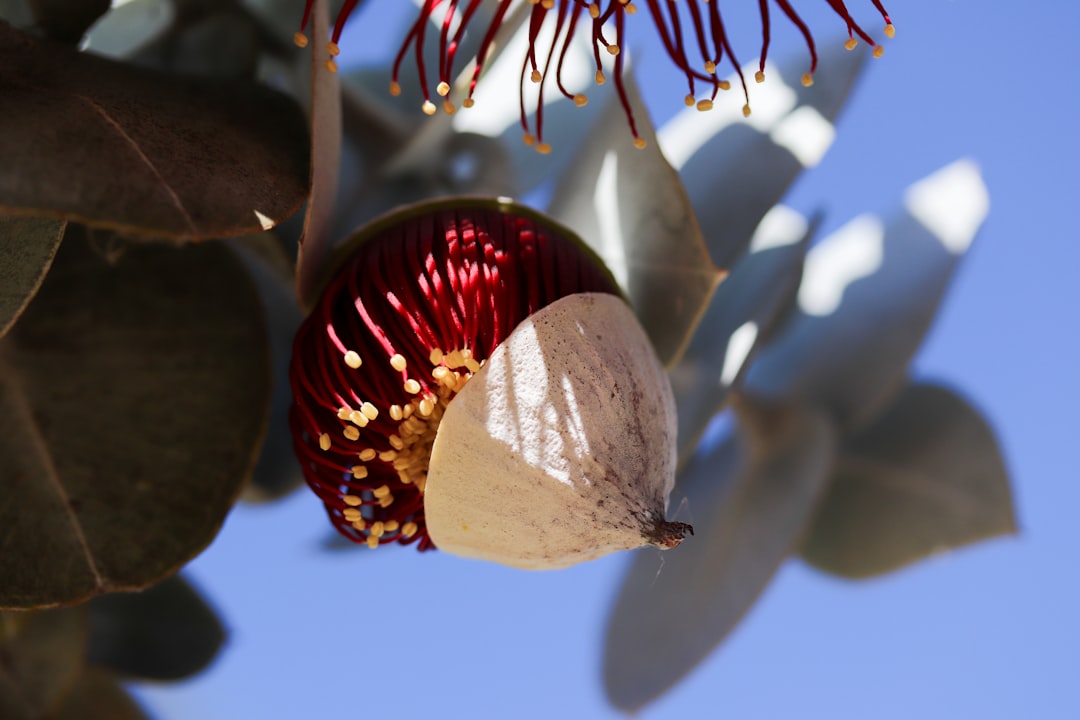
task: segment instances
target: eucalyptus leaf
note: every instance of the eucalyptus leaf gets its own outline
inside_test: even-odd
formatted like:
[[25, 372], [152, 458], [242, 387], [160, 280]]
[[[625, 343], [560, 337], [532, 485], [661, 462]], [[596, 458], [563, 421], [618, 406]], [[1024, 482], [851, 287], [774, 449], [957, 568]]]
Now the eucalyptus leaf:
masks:
[[59, 711], [54, 720], [148, 720], [148, 717], [139, 706], [115, 680], [107, 672], [90, 667], [76, 682]]
[[114, 8], [90, 28], [86, 36], [86, 50], [99, 55], [119, 59], [127, 58], [162, 37], [172, 25], [176, 18], [176, 7], [172, 0], [132, 0]]
[[803, 534], [824, 491], [834, 452], [834, 437], [829, 419], [815, 410], [793, 407], [764, 407], [745, 401], [736, 404], [740, 432], [692, 459], [682, 475], [681, 485], [695, 535], [677, 549], [660, 556], [652, 549], [636, 552], [608, 620], [604, 651], [604, 683], [610, 701], [623, 711], [634, 712], [660, 696], [700, 663], [725, 638], [752, 605]]
[[300, 110], [289, 98], [252, 84], [174, 77], [108, 60], [35, 39], [0, 22], [0, 156], [6, 161], [0, 171], [0, 212], [71, 219], [137, 234], [186, 238], [233, 236], [265, 229], [290, 216], [307, 196], [307, 135]]
[[947, 388], [926, 384], [910, 384], [878, 419], [842, 444], [830, 488], [802, 550], [803, 558], [819, 569], [844, 577], [862, 578], [888, 572], [931, 555], [991, 537], [1015, 533], [1017, 528], [1008, 473], [992, 429], [968, 402]]
[[[816, 164], [832, 144], [835, 133], [832, 123], [843, 106], [864, 64], [866, 52], [844, 52], [841, 42], [828, 44], [821, 54], [820, 68], [811, 87], [803, 87], [799, 80], [806, 68], [805, 55], [778, 67], [770, 63], [765, 67], [766, 82], [751, 86], [751, 116], [742, 117], [742, 101], [721, 93], [711, 111], [701, 112], [692, 106], [680, 112], [659, 131], [659, 142], [672, 165], [680, 172], [715, 264], [730, 269], [745, 250], [759, 221], [782, 197], [803, 170]], [[757, 68], [757, 61], [743, 68], [748, 77], [753, 75]], [[738, 76], [729, 78], [733, 88], [739, 88]]]
[[66, 608], [55, 610], [27, 613], [0, 613], [0, 716], [6, 720], [37, 720], [48, 715], [62, 700], [82, 671], [87, 634], [85, 611], [81, 608]]
[[47, 37], [71, 45], [77, 44], [90, 26], [110, 9], [111, 0], [29, 0], [37, 28], [43, 31]]
[[748, 252], [737, 262], [730, 275], [721, 283], [679, 363], [669, 372], [678, 411], [678, 455], [680, 464], [685, 463], [694, 452], [709, 422], [724, 406], [731, 390], [739, 381], [756, 346], [768, 335], [781, 311], [790, 303], [801, 277], [803, 259], [813, 231], [802, 217], [786, 207], [777, 206], [765, 217], [755, 233]]
[[90, 630], [87, 654], [88, 661], [130, 678], [164, 681], [180, 680], [200, 672], [215, 658], [225, 639], [225, 631], [215, 612], [188, 582], [177, 575], [140, 592], [106, 594], [93, 599], [87, 604]]
[[39, 287], [49, 269], [63, 236], [65, 222], [49, 219], [8, 217], [0, 215], [0, 339], [4, 336], [22, 312]]
[[70, 230], [39, 293], [10, 333], [0, 343], [0, 495], [6, 502], [0, 504], [0, 608], [25, 608], [70, 603], [104, 592], [144, 587], [175, 571], [211, 541], [250, 474], [267, 421], [270, 374], [267, 339], [257, 295], [245, 271], [224, 245], [212, 244], [174, 248], [159, 244], [133, 244], [109, 260]]
[[882, 220], [870, 214], [856, 218], [809, 250], [798, 294], [798, 307], [773, 341], [760, 350], [746, 377], [746, 391], [779, 402], [811, 402], [828, 409], [843, 426], [854, 427], [873, 417], [907, 381], [907, 367], [936, 314], [954, 270], [973, 239], [988, 210], [988, 197], [976, 167], [970, 161], [959, 161], [912, 185], [905, 194], [904, 207]]
[[[329, 270], [325, 265], [334, 239], [331, 235], [339, 182], [342, 139], [342, 117], [340, 81], [337, 72], [331, 72], [324, 66], [328, 59], [320, 57], [319, 50], [313, 50], [311, 57], [311, 78], [310, 195], [308, 200], [296, 270], [296, 293], [302, 304], [308, 307], [314, 305], [319, 282]], [[316, 49], [325, 49], [328, 42], [329, 25], [327, 0], [315, 0], [312, 11], [313, 43]]]
[[292, 285], [293, 269], [278, 239], [268, 232], [229, 243], [247, 268], [258, 290], [269, 335], [271, 361], [273, 376], [272, 398], [267, 433], [251, 481], [244, 489], [242, 499], [249, 502], [262, 502], [276, 500], [298, 488], [304, 482], [300, 467], [292, 448], [292, 434], [289, 424], [289, 413], [292, 403], [292, 393], [288, 374], [294, 336], [304, 316], [297, 302]]
[[711, 261], [682, 184], [661, 153], [635, 84], [628, 76], [626, 86], [641, 138], [648, 144], [643, 150], [635, 147], [629, 132], [610, 132], [612, 125], [626, 123], [622, 105], [613, 98], [585, 142], [574, 163], [556, 184], [556, 192], [548, 212], [579, 234], [607, 265], [627, 295], [664, 365], [672, 365], [683, 351], [722, 276]]

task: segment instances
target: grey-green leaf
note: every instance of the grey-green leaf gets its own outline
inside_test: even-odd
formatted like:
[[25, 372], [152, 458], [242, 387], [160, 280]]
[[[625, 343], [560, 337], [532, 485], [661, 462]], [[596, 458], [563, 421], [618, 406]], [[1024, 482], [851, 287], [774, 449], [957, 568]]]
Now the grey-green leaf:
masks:
[[610, 701], [620, 709], [633, 712], [659, 697], [688, 673], [724, 639], [751, 606], [802, 535], [825, 488], [833, 456], [834, 438], [829, 420], [816, 411], [798, 408], [767, 408], [739, 402], [740, 434], [692, 459], [680, 478], [695, 534], [676, 549], [660, 556], [653, 550], [639, 551], [634, 557], [608, 621], [604, 654], [604, 683]]
[[802, 217], [788, 208], [777, 206], [763, 219], [746, 254], [737, 262], [731, 273], [720, 285], [680, 361], [669, 372], [678, 411], [678, 458], [681, 465], [689, 459], [711, 419], [722, 409], [732, 388], [739, 380], [754, 349], [770, 332], [779, 313], [789, 305], [801, 277], [803, 259], [813, 231]]
[[308, 171], [307, 133], [301, 110], [290, 98], [252, 83], [181, 78], [93, 56], [25, 35], [0, 21], [0, 186], [0, 213], [60, 218], [152, 237], [202, 238], [236, 236], [265, 229], [293, 215], [307, 195]]
[[[803, 55], [780, 67], [766, 66], [766, 82], [751, 86], [752, 115], [745, 119], [741, 113], [741, 103], [728, 95], [718, 97], [714, 108], [706, 114], [689, 107], [663, 126], [659, 134], [663, 150], [682, 177], [714, 261], [722, 268], [731, 268], [747, 246], [758, 223], [804, 169], [816, 165], [832, 143], [835, 133], [832, 123], [841, 110], [863, 67], [866, 52], [845, 52], [839, 41], [822, 50], [820, 66], [813, 87], [803, 87], [799, 81], [807, 62]], [[751, 77], [757, 66], [747, 72]]]
[[87, 604], [90, 630], [87, 657], [88, 661], [116, 672], [126, 677], [146, 680], [171, 681], [183, 679], [201, 671], [213, 660], [225, 639], [225, 631], [215, 612], [189, 583], [178, 574], [140, 592], [106, 594], [93, 599]]
[[0, 716], [6, 720], [38, 720], [49, 715], [70, 689], [83, 669], [83, 659], [87, 636], [85, 611], [80, 607], [28, 613], [0, 613]]
[[65, 222], [56, 220], [36, 218], [20, 218], [0, 215], [0, 339], [4, 336], [17, 319], [38, 289], [50, 267], [63, 236]]
[[144, 587], [175, 571], [210, 543], [251, 472], [265, 428], [269, 402], [270, 369], [262, 311], [248, 275], [224, 245], [210, 243], [176, 249], [160, 244], [136, 244], [108, 257], [70, 229], [43, 286], [12, 331], [0, 341], [0, 498], [0, 578], [0, 608], [23, 608], [72, 603], [103, 592]]
[[878, 419], [842, 444], [831, 486], [801, 553], [809, 563], [827, 572], [851, 578], [862, 578], [888, 572], [920, 559], [987, 538], [1016, 532], [1016, 521], [1007, 469], [993, 432], [979, 412], [951, 390], [930, 384], [910, 384]]
[[883, 220], [871, 214], [858, 217], [809, 250], [798, 294], [798, 306], [774, 340], [760, 350], [746, 377], [746, 391], [778, 402], [810, 402], [828, 409], [842, 426], [854, 427], [874, 416], [907, 381], [907, 367], [930, 326], [959, 261], [971, 243], [988, 210], [988, 195], [976, 167], [969, 161], [957, 161], [909, 187], [902, 207]]
[[626, 87], [641, 138], [648, 144], [643, 150], [635, 147], [630, 134], [622, 130], [626, 118], [621, 104], [612, 97], [575, 161], [556, 184], [556, 192], [548, 212], [577, 232], [605, 262], [627, 295], [664, 365], [672, 365], [683, 351], [722, 276], [711, 260], [681, 181], [660, 152], [648, 116], [632, 78], [626, 78]]

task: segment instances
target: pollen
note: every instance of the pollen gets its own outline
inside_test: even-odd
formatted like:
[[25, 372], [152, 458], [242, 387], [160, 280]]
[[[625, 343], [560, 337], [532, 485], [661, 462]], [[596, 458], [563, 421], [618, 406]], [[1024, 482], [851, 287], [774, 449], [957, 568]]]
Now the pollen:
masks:
[[437, 110], [436, 106], [429, 99], [422, 104], [421, 109], [424, 114], [431, 116], [435, 114]]
[[377, 456], [377, 451], [372, 448], [367, 448], [359, 453], [358, 456], [360, 460], [365, 462], [373, 460]]
[[633, 141], [634, 147], [638, 149], [643, 149], [647, 147], [647, 142], [644, 138], [636, 137]]
[[340, 55], [340, 49], [337, 44], [333, 42], [329, 42], [327, 45], [327, 50], [330, 56], [333, 57]]
[[854, 37], [850, 37], [844, 44], [845, 49], [849, 51], [853, 50], [858, 46], [858, 41]]
[[407, 538], [414, 536], [417, 532], [419, 528], [415, 522], [408, 522], [403, 525], [401, 529], [400, 534]]
[[389, 91], [390, 95], [396, 97], [401, 95], [402, 90], [400, 85], [397, 81], [392, 81], [389, 85]]
[[885, 36], [889, 38], [895, 38], [895, 27], [891, 22], [885, 26], [884, 31]]
[[588, 103], [588, 99], [586, 95], [579, 93], [574, 95], [573, 102], [578, 107], [585, 107]]
[[884, 53], [884, 46], [878, 45], [873, 48], [872, 55], [875, 58], [881, 58]]
[[744, 117], [749, 117], [751, 114], [751, 108], [749, 104], [744, 104], [743, 108], [742, 109], [742, 113]]
[[442, 97], [448, 96], [450, 92], [450, 86], [447, 82], [443, 81], [437, 85], [436, 90], [437, 94]]
[[380, 546], [379, 538], [373, 535], [369, 535], [366, 541], [367, 546], [371, 549], [376, 549]]
[[697, 102], [697, 107], [698, 111], [702, 112], [706, 112], [712, 110], [713, 106], [712, 100], [707, 99], [703, 99]]
[[351, 468], [352, 475], [354, 479], [365, 479], [368, 475], [368, 468], [363, 465], [356, 465]]
[[421, 391], [421, 387], [418, 381], [412, 378], [406, 380], [403, 385], [404, 391], [412, 395], [416, 395]]
[[[358, 506], [362, 504], [362, 500], [360, 497], [352, 495], [345, 495], [343, 498], [343, 502], [350, 507], [354, 507]], [[354, 470], [355, 473], [355, 467]]]
[[369, 421], [377, 419], [379, 412], [377, 408], [370, 402], [364, 402], [361, 407], [360, 411]]
[[400, 354], [394, 354], [390, 359], [391, 366], [396, 370], [400, 372], [405, 370], [407, 366], [407, 360]]
[[359, 355], [359, 354], [351, 350], [344, 353], [344, 361], [351, 369], [358, 369], [362, 364], [362, 360]]
[[763, 83], [765, 80], [765, 75], [763, 71], [759, 70], [755, 74], [755, 81], [758, 83]]
[[430, 351], [429, 356], [429, 360], [431, 364], [436, 366], [441, 364], [444, 356], [444, 354], [442, 350], [438, 348], [435, 348]]
[[355, 441], [359, 439], [359, 430], [355, 426], [346, 426], [343, 430], [343, 434], [347, 439], [351, 441]]
[[331, 439], [328, 433], [322, 433], [319, 437], [319, 445], [321, 450], [326, 451], [330, 450], [331, 446]]
[[812, 86], [814, 82], [813, 75], [810, 73], [804, 73], [801, 79], [802, 86], [808, 87]]
[[342, 514], [347, 521], [354, 522], [362, 519], [362, 515], [360, 511], [354, 508], [350, 508], [343, 509]]
[[324, 66], [328, 72], [333, 73], [337, 73], [338, 69], [337, 63], [332, 59], [327, 59], [324, 64]]
[[296, 46], [300, 48], [305, 48], [308, 43], [308, 38], [301, 32], [296, 32], [293, 37], [293, 41]]

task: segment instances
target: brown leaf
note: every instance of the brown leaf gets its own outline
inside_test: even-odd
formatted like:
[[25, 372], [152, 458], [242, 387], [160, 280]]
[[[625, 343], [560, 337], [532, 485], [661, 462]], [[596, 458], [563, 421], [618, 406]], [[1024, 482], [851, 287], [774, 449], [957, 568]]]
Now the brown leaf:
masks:
[[993, 433], [979, 413], [964, 400], [946, 388], [921, 384], [908, 386], [882, 416], [843, 445], [830, 490], [801, 553], [806, 560], [818, 568], [841, 576], [857, 578], [888, 572], [932, 554], [1016, 530], [1013, 502], [1005, 465]]
[[0, 545], [0, 607], [20, 608], [72, 603], [103, 592], [144, 587], [175, 571], [210, 542], [249, 475], [265, 428], [269, 396], [269, 361], [261, 308], [249, 277], [226, 247], [219, 244], [173, 248], [156, 243], [129, 246], [112, 265], [71, 230], [42, 288], [13, 330], [0, 343]]
[[236, 236], [264, 229], [293, 215], [307, 194], [307, 134], [302, 112], [292, 100], [268, 89], [249, 84], [176, 77], [100, 58], [31, 37], [0, 21], [0, 155], [5, 161], [0, 173], [0, 212], [63, 218], [132, 233], [185, 238]]
[[63, 235], [65, 225], [63, 221], [33, 218], [19, 218], [0, 216], [0, 338], [5, 335], [39, 288], [52, 262]]
[[108, 673], [94, 668], [88, 668], [84, 674], [78, 679], [55, 718], [59, 720], [147, 720], [147, 716], [138, 705]]
[[38, 720], [58, 704], [82, 671], [86, 639], [86, 613], [79, 607], [29, 613], [0, 613], [0, 716], [6, 720]]

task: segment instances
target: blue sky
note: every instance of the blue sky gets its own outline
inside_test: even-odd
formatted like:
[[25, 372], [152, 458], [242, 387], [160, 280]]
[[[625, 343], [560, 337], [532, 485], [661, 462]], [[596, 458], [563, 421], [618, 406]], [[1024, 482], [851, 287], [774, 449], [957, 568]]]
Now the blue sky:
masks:
[[[991, 194], [991, 214], [956, 277], [939, 317], [915, 364], [915, 375], [948, 382], [975, 402], [997, 430], [1014, 482], [1022, 535], [947, 554], [881, 579], [850, 584], [790, 561], [727, 643], [673, 692], [641, 713], [645, 718], [1041, 718], [1080, 718], [1080, 538], [1080, 475], [1074, 455], [1080, 431], [1080, 283], [1075, 204], [1080, 164], [1080, 89], [1072, 56], [1080, 6], [1070, 3], [989, 3], [972, 0], [893, 0], [889, 7], [898, 31], [883, 59], [874, 62], [838, 123], [838, 139], [823, 163], [802, 178], [786, 202], [803, 211], [826, 209], [826, 232], [861, 212], [888, 209], [908, 184], [963, 155], [978, 161]], [[327, 525], [316, 501], [304, 491], [273, 507], [238, 507], [213, 545], [190, 566], [190, 575], [219, 607], [231, 631], [229, 643], [210, 671], [184, 684], [140, 690], [140, 696], [161, 720], [403, 715], [419, 717], [616, 717], [604, 699], [598, 670], [604, 618], [626, 559], [615, 556], [557, 573], [526, 573], [440, 555], [398, 551], [327, 553], [318, 550]], [[673, 78], [661, 62], [645, 63], [642, 84], [658, 121], [680, 107], [680, 91], [664, 88]], [[745, 58], [757, 48], [756, 2], [720, 0]], [[805, 15], [822, 43], [841, 29], [825, 2], [809, 3]], [[849, 9], [870, 28], [880, 27], [869, 1], [850, 0]], [[777, 29], [776, 56], [801, 47], [794, 31]], [[374, 12], [395, 3], [372, 0]], [[353, 23], [373, 22], [371, 12]]]

